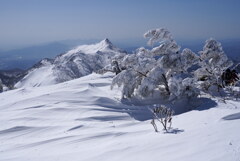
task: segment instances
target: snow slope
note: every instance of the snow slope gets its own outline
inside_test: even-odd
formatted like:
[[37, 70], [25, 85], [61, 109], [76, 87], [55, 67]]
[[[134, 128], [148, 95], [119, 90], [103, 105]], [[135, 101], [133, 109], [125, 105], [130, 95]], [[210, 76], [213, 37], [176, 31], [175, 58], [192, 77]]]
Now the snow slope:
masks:
[[108, 39], [105, 39], [100, 42], [95, 44], [87, 45], [82, 45], [75, 48], [69, 51], [64, 54], [58, 56], [53, 60], [48, 59], [44, 59], [38, 63], [31, 69], [29, 70], [27, 75], [15, 85], [16, 88], [25, 87], [30, 87], [39, 86], [50, 85], [67, 81], [81, 77], [92, 73], [97, 71], [110, 64], [112, 59], [116, 57], [120, 57], [126, 54], [124, 51], [114, 46]]
[[240, 109], [240, 102], [227, 100], [227, 104], [217, 101], [216, 104], [209, 104], [207, 101], [195, 110], [182, 114], [174, 116], [173, 121], [173, 128], [171, 133], [165, 133], [162, 131], [156, 134], [150, 122], [151, 116], [148, 109], [144, 106], [125, 105], [119, 100], [120, 94], [118, 89], [110, 90], [110, 86], [113, 75], [109, 72], [104, 75], [92, 74], [81, 78], [59, 84], [32, 88], [33, 87], [22, 88], [6, 92], [0, 94], [0, 99], [1, 103], [0, 108], [0, 161], [7, 161], [102, 161], [131, 161], [135, 160], [142, 161], [156, 161], [160, 160], [167, 161], [181, 160], [186, 161], [238, 161], [240, 158], [240, 143], [239, 130], [240, 119], [239, 115]]

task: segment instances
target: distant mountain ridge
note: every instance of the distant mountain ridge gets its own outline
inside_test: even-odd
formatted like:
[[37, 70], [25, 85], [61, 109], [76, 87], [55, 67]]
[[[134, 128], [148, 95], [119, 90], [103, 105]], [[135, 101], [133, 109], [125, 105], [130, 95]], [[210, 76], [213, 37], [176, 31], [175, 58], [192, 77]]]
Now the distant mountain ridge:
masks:
[[111, 63], [111, 59], [115, 57], [124, 56], [126, 52], [114, 46], [108, 39], [105, 39], [100, 42], [95, 44], [87, 45], [81, 45], [63, 54], [59, 55], [54, 59], [43, 59], [38, 63], [34, 65], [31, 69], [27, 71], [27, 75], [14, 86], [18, 88], [21, 87], [29, 87], [48, 85], [63, 82], [84, 76], [92, 73], [97, 71], [101, 69], [110, 63]]
[[39, 61], [44, 58], [54, 58], [57, 54], [62, 53], [70, 49], [67, 45], [61, 43], [55, 42], [47, 44], [46, 44], [18, 49], [9, 51], [1, 52], [0, 55], [0, 69], [11, 69], [16, 68], [27, 69], [31, 67], [31, 66]]
[[36, 63], [45, 58], [49, 58], [53, 59], [55, 57], [60, 53], [64, 53], [69, 50], [78, 45], [83, 44], [91, 44], [97, 42], [101, 41], [100, 40], [92, 39], [77, 39], [75, 40], [62, 40], [54, 42], [45, 43], [31, 46], [23, 47], [18, 49], [4, 50], [0, 51], [0, 69], [3, 70], [10, 70], [15, 68], [19, 68], [25, 70], [31, 67]]

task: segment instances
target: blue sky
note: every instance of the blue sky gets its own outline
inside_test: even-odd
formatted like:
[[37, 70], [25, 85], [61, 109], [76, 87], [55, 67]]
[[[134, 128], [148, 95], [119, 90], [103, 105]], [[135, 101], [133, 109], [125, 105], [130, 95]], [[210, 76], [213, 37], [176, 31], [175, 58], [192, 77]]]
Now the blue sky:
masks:
[[184, 39], [188, 40], [203, 39], [211, 37], [218, 39], [231, 39], [240, 38], [240, 0], [0, 0], [0, 49], [19, 46], [69, 39], [103, 39], [107, 37], [111, 40], [141, 39], [144, 32], [149, 29], [161, 27], [168, 28], [176, 39]]

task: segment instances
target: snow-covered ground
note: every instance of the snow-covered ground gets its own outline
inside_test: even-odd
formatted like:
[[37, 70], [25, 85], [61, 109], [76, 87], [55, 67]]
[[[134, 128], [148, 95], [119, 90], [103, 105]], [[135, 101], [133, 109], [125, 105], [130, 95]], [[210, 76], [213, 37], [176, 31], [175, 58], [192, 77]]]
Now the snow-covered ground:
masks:
[[[150, 123], [151, 117], [149, 110], [145, 106], [123, 105], [120, 100], [120, 92], [118, 89], [110, 90], [110, 86], [113, 75], [108, 72], [104, 75], [92, 74], [78, 79], [50, 86], [34, 87], [22, 88], [6, 92], [0, 94], [0, 161], [9, 161], [136, 161], [218, 161], [240, 161], [240, 102], [228, 100], [226, 104], [218, 101], [206, 101], [199, 107], [193, 111], [174, 116], [173, 121], [173, 129], [171, 133], [165, 133], [161, 131], [157, 134]], [[159, 129], [162, 127], [158, 124]]]

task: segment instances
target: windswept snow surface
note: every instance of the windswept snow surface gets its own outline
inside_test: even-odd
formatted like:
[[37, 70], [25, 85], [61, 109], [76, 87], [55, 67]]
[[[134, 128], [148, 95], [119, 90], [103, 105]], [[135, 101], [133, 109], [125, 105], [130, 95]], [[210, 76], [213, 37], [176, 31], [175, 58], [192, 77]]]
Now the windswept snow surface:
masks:
[[[143, 106], [125, 105], [119, 100], [120, 94], [118, 89], [110, 90], [110, 86], [113, 75], [109, 73], [103, 75], [93, 74], [70, 81], [50, 86], [34, 87], [22, 88], [6, 92], [0, 94], [0, 99], [1, 103], [0, 108], [0, 160], [5, 161], [110, 161], [191, 161], [240, 161], [240, 121], [239, 117], [240, 107], [240, 103], [235, 101], [229, 101], [225, 104], [220, 102], [214, 107], [206, 103], [202, 105], [197, 109], [186, 113], [174, 116], [173, 121], [173, 128], [169, 134], [162, 131], [156, 133], [150, 123], [150, 114], [147, 108]], [[158, 126], [161, 129], [160, 123]]]

